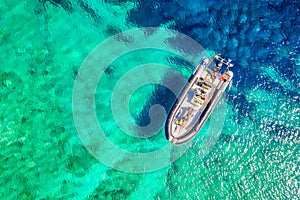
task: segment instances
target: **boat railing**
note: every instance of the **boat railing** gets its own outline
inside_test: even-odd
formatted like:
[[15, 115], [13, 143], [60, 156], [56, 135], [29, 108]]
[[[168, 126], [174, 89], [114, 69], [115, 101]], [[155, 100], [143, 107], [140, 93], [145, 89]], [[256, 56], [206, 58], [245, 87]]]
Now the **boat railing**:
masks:
[[[206, 69], [210, 72], [218, 72], [221, 68], [223, 63], [224, 64], [226, 65], [226, 70], [224, 71], [228, 71], [229, 68], [234, 66], [233, 65], [231, 62], [231, 59], [226, 60], [224, 57], [223, 59], [220, 55], [222, 54], [217, 54], [216, 56], [212, 57], [206, 67]], [[217, 62], [215, 63], [214, 61], [216, 60]]]
[[215, 59], [221, 62], [229, 67], [233, 67], [233, 64], [230, 62], [233, 60], [229, 59], [227, 60], [219, 56], [222, 54], [217, 54], [215, 57]]

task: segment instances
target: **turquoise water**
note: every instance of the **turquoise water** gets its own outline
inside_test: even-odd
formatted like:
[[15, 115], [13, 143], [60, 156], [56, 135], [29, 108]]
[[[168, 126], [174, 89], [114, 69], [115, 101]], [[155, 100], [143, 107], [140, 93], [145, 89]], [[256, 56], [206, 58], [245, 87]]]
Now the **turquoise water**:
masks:
[[[253, 2], [223, 1], [216, 3], [209, 1], [197, 2], [191, 1], [109, 1], [28, 0], [20, 2], [12, 1], [0, 2], [0, 41], [1, 45], [0, 82], [1, 121], [0, 128], [0, 195], [1, 199], [264, 199], [298, 199], [300, 195], [299, 120], [300, 55], [299, 57], [300, 7], [298, 1], [269, 1]], [[201, 44], [211, 54], [220, 53], [233, 59], [235, 75], [232, 88], [224, 98], [226, 112], [219, 110], [214, 111], [211, 118], [191, 144], [190, 148], [177, 160], [163, 168], [147, 173], [126, 173], [101, 163], [87, 150], [80, 139], [73, 120], [72, 98], [74, 82], [81, 65], [90, 52], [101, 42], [120, 32], [143, 26], [157, 26], [169, 28], [185, 33]], [[112, 92], [118, 80], [136, 66], [151, 63], [157, 63], [169, 66], [180, 73], [187, 79], [193, 71], [193, 66], [178, 59], [170, 53], [157, 50], [143, 50], [127, 54], [114, 61], [99, 82], [95, 97], [95, 108], [98, 119], [109, 139], [117, 146], [132, 152], [151, 152], [167, 145], [162, 128], [155, 136], [148, 139], [136, 138], [123, 134], [112, 117], [111, 100]], [[157, 103], [164, 104], [167, 111], [176, 97], [158, 85], [150, 84], [141, 87], [132, 94], [129, 105], [132, 121], [145, 126], [149, 121], [147, 113], [150, 105]], [[225, 123], [216, 142], [206, 154], [201, 154], [206, 135], [210, 134], [211, 127], [222, 113], [226, 114]], [[166, 74], [149, 72], [158, 81], [166, 80]], [[130, 38], [123, 38], [123, 43], [130, 43]]]

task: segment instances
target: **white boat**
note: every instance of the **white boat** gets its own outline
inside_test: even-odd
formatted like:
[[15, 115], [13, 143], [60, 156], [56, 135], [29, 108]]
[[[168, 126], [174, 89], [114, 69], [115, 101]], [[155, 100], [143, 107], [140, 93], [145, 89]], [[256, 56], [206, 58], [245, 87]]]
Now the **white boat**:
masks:
[[226, 60], [218, 54], [210, 59], [206, 58], [203, 58], [190, 78], [177, 99], [168, 115], [165, 126], [165, 131], [167, 139], [174, 144], [182, 144], [192, 139], [199, 131], [206, 121], [222, 95], [232, 80], [233, 76], [233, 72], [228, 69], [233, 66], [230, 60]]

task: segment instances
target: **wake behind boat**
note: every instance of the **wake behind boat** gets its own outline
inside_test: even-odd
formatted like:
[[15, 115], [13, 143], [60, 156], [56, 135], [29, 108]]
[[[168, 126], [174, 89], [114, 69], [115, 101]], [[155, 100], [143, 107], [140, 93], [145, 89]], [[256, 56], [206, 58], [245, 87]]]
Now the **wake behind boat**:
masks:
[[[230, 60], [226, 60], [218, 54], [209, 60], [207, 58], [203, 58], [190, 78], [179, 96], [176, 100], [166, 120], [165, 129], [166, 136], [169, 141], [175, 144], [181, 144], [186, 142], [193, 138], [199, 131], [209, 116], [227, 87], [231, 81], [234, 73], [228, 69], [233, 66]], [[224, 71], [223, 65], [227, 66]]]

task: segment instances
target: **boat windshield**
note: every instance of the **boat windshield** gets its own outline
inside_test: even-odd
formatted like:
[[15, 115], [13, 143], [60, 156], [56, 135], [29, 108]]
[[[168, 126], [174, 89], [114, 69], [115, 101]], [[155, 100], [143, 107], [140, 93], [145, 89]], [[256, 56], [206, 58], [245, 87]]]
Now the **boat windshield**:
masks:
[[215, 61], [217, 60], [213, 59], [215, 60], [211, 61], [207, 67], [207, 69], [210, 69], [208, 70], [213, 71], [217, 66], [216, 62]]

